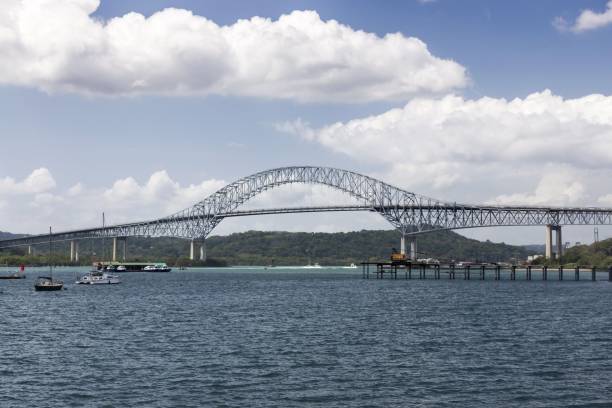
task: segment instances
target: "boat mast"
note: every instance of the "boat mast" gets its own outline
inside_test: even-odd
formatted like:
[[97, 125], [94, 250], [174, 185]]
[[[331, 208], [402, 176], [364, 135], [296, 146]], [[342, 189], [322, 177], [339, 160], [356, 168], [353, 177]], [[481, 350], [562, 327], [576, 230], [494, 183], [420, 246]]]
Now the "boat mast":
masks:
[[105, 214], [103, 211], [102, 216], [102, 226], [103, 230], [102, 232], [103, 236], [102, 241], [102, 262], [104, 262], [105, 258], [105, 230], [104, 232], [105, 224]]
[[50, 225], [49, 230], [49, 272], [51, 280], [52, 280], [52, 239], [51, 234], [52, 236], [52, 229]]

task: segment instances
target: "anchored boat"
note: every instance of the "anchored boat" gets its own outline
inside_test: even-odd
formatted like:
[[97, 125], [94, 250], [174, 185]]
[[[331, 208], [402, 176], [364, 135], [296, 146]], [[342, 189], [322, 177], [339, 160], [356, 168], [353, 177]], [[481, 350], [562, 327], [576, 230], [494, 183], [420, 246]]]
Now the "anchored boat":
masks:
[[170, 272], [172, 268], [168, 267], [165, 263], [157, 263], [159, 264], [152, 265], [148, 265], [143, 268], [143, 271], [148, 272]]
[[102, 271], [94, 270], [83, 276], [79, 278], [76, 282], [78, 284], [117, 284], [121, 283], [121, 279], [116, 275], [110, 274], [106, 272]]
[[51, 256], [52, 254], [52, 241], [51, 236], [52, 234], [50, 226], [49, 231], [49, 276], [44, 276], [38, 277], [35, 283], [34, 287], [36, 291], [57, 291], [63, 289], [63, 281], [55, 279], [53, 279], [52, 274]]
[[11, 273], [0, 275], [0, 279], [24, 279], [26, 278], [24, 265], [20, 265], [20, 271]]

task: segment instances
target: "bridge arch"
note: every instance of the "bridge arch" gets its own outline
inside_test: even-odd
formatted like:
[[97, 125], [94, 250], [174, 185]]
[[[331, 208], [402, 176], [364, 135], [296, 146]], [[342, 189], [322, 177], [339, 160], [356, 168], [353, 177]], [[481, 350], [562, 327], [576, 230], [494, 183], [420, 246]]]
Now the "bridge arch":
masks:
[[409, 192], [368, 176], [356, 172], [330, 167], [302, 166], [294, 166], [265, 170], [232, 182], [191, 207], [160, 220], [170, 224], [173, 220], [183, 222], [182, 235], [191, 238], [206, 238], [224, 217], [221, 215], [230, 213], [255, 196], [265, 191], [284, 185], [295, 183], [324, 185], [347, 193], [380, 214], [403, 233], [408, 233], [411, 225], [409, 221], [414, 218], [406, 209], [424, 205], [429, 206], [442, 204], [439, 201]]

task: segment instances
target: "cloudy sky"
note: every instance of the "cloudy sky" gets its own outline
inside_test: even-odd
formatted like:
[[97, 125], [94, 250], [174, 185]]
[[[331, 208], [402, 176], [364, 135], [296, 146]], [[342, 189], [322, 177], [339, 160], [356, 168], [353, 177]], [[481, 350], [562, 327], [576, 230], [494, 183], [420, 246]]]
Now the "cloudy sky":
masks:
[[[411, 191], [454, 202], [582, 206], [612, 206], [612, 1], [491, 1], [409, 0], [378, 2], [355, 0], [318, 1], [72, 0], [3, 0], [0, 4], [0, 231], [39, 233], [52, 224], [56, 230], [97, 225], [104, 210], [111, 223], [154, 218], [185, 208], [239, 177], [272, 167], [307, 164], [339, 167], [369, 174]], [[331, 231], [389, 228], [376, 214], [336, 214], [332, 213], [241, 218], [224, 221], [215, 232], [221, 234], [249, 229]], [[292, 186], [269, 192], [253, 200], [249, 207], [339, 204], [348, 198], [320, 187]], [[480, 239], [518, 243], [538, 243], [543, 240], [543, 228], [482, 229], [461, 232]], [[566, 228], [565, 241], [592, 241], [592, 227]], [[612, 236], [612, 229], [602, 227], [600, 237]]]

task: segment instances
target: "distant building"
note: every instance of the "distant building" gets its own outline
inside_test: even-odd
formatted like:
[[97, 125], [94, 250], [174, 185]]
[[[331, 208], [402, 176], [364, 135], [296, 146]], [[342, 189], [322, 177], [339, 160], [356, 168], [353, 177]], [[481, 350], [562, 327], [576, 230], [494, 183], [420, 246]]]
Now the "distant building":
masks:
[[532, 262], [544, 256], [540, 254], [535, 254], [537, 255], [529, 255], [527, 258], [527, 262]]

